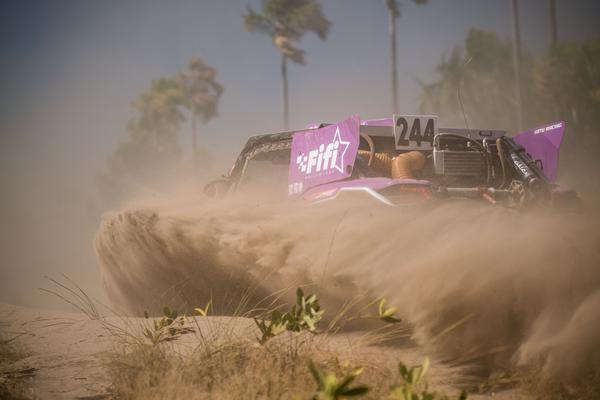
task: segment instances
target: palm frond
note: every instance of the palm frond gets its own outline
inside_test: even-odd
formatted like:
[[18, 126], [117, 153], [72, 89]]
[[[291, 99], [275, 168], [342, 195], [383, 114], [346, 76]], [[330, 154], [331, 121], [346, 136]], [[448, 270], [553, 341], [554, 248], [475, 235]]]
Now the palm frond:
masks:
[[244, 15], [244, 25], [246, 30], [251, 33], [262, 33], [270, 36], [274, 35], [275, 31], [275, 26], [272, 20], [266, 16], [262, 14], [258, 13], [252, 9], [249, 5], [247, 8], [247, 14]]
[[332, 23], [324, 16], [320, 3], [313, 0], [310, 1], [303, 1], [290, 11], [288, 22], [289, 29], [301, 35], [307, 32], [314, 32], [322, 40], [326, 39]]
[[273, 42], [274, 44], [282, 54], [294, 62], [301, 65], [305, 65], [305, 61], [304, 54], [305, 56], [305, 51], [295, 46], [293, 42], [288, 38], [282, 35], [275, 35], [273, 38]]
[[[394, 18], [398, 18], [401, 16], [400, 5], [397, 0], [384, 0], [385, 3], [390, 13]], [[420, 5], [427, 4], [429, 0], [412, 0], [412, 2], [418, 5]]]
[[385, 3], [391, 15], [395, 18], [397, 18], [401, 16], [400, 9], [399, 5], [396, 0], [385, 0]]
[[217, 110], [218, 102], [223, 91], [223, 87], [215, 80], [216, 76], [216, 70], [207, 64], [200, 58], [194, 56], [191, 60], [186, 71], [180, 73], [177, 78], [179, 85], [183, 90], [185, 98], [185, 106], [192, 112], [195, 117], [199, 117], [205, 124], [209, 120], [217, 115]]

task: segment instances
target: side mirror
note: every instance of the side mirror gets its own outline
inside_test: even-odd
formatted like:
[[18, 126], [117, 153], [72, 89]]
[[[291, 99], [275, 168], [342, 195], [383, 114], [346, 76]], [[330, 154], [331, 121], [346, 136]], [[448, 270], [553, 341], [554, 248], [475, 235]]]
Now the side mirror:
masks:
[[229, 189], [231, 182], [228, 177], [225, 177], [212, 181], [205, 185], [203, 189], [203, 193], [208, 196], [211, 197], [221, 198], [225, 196]]

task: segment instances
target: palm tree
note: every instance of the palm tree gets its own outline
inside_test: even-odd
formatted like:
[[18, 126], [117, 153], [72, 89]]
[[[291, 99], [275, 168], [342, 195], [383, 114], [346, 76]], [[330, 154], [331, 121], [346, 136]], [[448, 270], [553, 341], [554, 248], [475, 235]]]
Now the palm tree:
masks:
[[521, 76], [521, 44], [520, 33], [518, 0], [510, 0], [511, 4], [512, 19], [513, 41], [512, 47], [513, 53], [513, 58], [515, 81], [515, 90], [516, 106], [517, 124], [518, 130], [521, 130], [523, 125], [522, 99]]
[[138, 117], [130, 122], [129, 128], [140, 135], [141, 133], [150, 134], [151, 142], [153, 146], [160, 154], [176, 155], [179, 151], [177, 135], [181, 124], [185, 119], [181, 109], [184, 101], [184, 94], [175, 79], [171, 78], [161, 78], [153, 81], [150, 88], [141, 94], [137, 100], [133, 102], [133, 108], [140, 113]]
[[[392, 111], [393, 113], [397, 112], [398, 106], [397, 81], [397, 65], [396, 42], [396, 20], [401, 16], [400, 7], [397, 0], [384, 0], [389, 12], [389, 22], [388, 22], [390, 41], [390, 56], [392, 96]], [[416, 4], [425, 4], [429, 0], [411, 0]]]
[[218, 102], [223, 91], [222, 85], [215, 81], [215, 77], [216, 73], [215, 69], [205, 64], [203, 60], [197, 57], [190, 59], [187, 70], [178, 74], [177, 81], [182, 89], [184, 97], [184, 105], [190, 111], [191, 117], [193, 159], [195, 164], [198, 150], [197, 141], [197, 133], [196, 124], [199, 119], [202, 123], [206, 123], [218, 114]]
[[556, 0], [549, 0], [549, 25], [551, 44], [553, 47], [557, 43], [558, 37], [557, 19], [556, 10]]
[[305, 51], [295, 46], [305, 33], [314, 32], [322, 41], [327, 38], [331, 23], [323, 14], [320, 4], [315, 0], [263, 0], [261, 13], [256, 12], [252, 7], [248, 6], [247, 13], [244, 17], [244, 23], [247, 31], [251, 33], [259, 32], [268, 35], [281, 54], [281, 71], [283, 83], [283, 118], [285, 130], [289, 129], [289, 111], [287, 65], [288, 59], [300, 65], [305, 65]]

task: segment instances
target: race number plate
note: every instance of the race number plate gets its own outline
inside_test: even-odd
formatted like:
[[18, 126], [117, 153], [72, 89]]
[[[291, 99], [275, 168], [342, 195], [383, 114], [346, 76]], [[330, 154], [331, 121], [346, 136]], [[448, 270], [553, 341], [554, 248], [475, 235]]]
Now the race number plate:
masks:
[[394, 115], [394, 129], [395, 147], [399, 150], [432, 150], [434, 136], [438, 133], [437, 116], [417, 115], [412, 116]]

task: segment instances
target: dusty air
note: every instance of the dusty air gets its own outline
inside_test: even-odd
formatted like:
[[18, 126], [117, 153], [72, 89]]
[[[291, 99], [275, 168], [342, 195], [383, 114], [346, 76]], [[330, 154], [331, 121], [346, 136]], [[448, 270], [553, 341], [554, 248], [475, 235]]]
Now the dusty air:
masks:
[[600, 156], [600, 3], [590, 0], [359, 0], [103, 1], [42, 0], [35, 2], [6, 0], [0, 6], [0, 52], [3, 56], [0, 99], [1, 258], [0, 273], [0, 399], [391, 399], [402, 400], [485, 399], [600, 399]]

